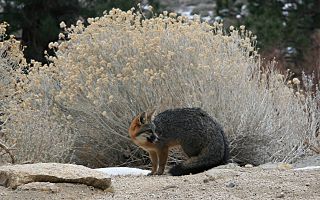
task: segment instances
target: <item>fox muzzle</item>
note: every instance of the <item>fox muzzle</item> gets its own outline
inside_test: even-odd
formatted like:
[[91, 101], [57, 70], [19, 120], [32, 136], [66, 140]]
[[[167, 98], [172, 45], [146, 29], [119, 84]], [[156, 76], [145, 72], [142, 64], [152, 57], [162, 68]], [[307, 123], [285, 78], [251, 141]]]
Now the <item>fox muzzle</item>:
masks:
[[153, 133], [148, 137], [147, 138], [148, 142], [153, 143], [157, 142], [159, 140], [158, 136], [154, 133]]
[[151, 124], [145, 125], [141, 127], [141, 128], [137, 134], [137, 136], [143, 133], [151, 133], [150, 136], [147, 137], [147, 139], [150, 143], [154, 143], [159, 140], [159, 138], [155, 132], [155, 128], [156, 128], [154, 124], [153, 123]]

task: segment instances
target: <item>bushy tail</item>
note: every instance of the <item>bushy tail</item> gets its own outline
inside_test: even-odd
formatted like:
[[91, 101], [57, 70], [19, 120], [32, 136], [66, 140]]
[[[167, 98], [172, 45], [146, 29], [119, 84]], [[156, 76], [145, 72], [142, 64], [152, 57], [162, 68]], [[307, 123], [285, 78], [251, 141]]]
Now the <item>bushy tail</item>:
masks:
[[224, 135], [223, 134], [224, 146], [223, 155], [222, 159], [221, 156], [216, 156], [217, 152], [213, 151], [209, 151], [203, 152], [199, 155], [195, 157], [193, 157], [179, 164], [172, 167], [169, 171], [170, 175], [177, 176], [186, 175], [199, 173], [212, 168], [220, 165], [227, 164], [229, 161], [229, 144]]
[[221, 164], [221, 162], [210, 162], [210, 160], [213, 157], [203, 154], [200, 155], [196, 157], [193, 157], [183, 162], [172, 167], [169, 171], [170, 174], [174, 176], [177, 176], [186, 175], [199, 173], [212, 168]]

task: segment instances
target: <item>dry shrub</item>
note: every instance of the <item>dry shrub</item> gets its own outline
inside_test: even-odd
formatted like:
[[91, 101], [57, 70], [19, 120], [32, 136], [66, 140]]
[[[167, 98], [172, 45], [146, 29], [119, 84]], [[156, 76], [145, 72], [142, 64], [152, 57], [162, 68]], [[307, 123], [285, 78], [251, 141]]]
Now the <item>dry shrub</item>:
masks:
[[[50, 81], [53, 81], [40, 70], [41, 64], [33, 61], [28, 65], [23, 55], [23, 50], [19, 42], [13, 36], [7, 37], [5, 33], [7, 24], [3, 22], [0, 26], [0, 106], [1, 119], [0, 132], [0, 138], [2, 143], [9, 149], [17, 163], [30, 162], [68, 162], [69, 152], [74, 140], [71, 130], [67, 121], [62, 118], [59, 114], [54, 114], [53, 101], [48, 92], [52, 90]], [[0, 163], [3, 164], [9, 161], [6, 154], [2, 154]], [[28, 68], [32, 69], [28, 72]]]
[[3, 112], [6, 102], [8, 102], [11, 97], [15, 95], [15, 91], [14, 91], [16, 80], [20, 76], [14, 72], [19, 70], [21, 66], [26, 66], [26, 62], [23, 56], [19, 41], [15, 40], [13, 36], [8, 37], [5, 32], [8, 25], [7, 23], [1, 23], [0, 26], [0, 107]]
[[[144, 155], [129, 139], [127, 129], [133, 116], [144, 110], [155, 108], [160, 112], [168, 108], [183, 107], [201, 107], [221, 122], [224, 126], [230, 142], [233, 158], [239, 162], [259, 164], [271, 161], [280, 161], [291, 162], [305, 153], [308, 146], [317, 144], [317, 130], [319, 118], [318, 104], [320, 95], [311, 91], [309, 86], [306, 91], [300, 91], [301, 83], [296, 79], [288, 83], [288, 77], [278, 74], [272, 62], [267, 69], [261, 71], [261, 60], [254, 48], [255, 37], [242, 26], [237, 30], [232, 27], [226, 33], [222, 29], [222, 24], [216, 23], [211, 25], [201, 21], [196, 15], [193, 20], [178, 16], [174, 13], [166, 13], [147, 19], [141, 14], [132, 10], [126, 12], [114, 9], [100, 18], [88, 19], [88, 27], [79, 20], [75, 26], [66, 27], [63, 21], [60, 25], [65, 31], [60, 34], [61, 42], [50, 43], [49, 47], [55, 50], [55, 57], [49, 57], [50, 64], [42, 66], [35, 62], [30, 64], [31, 71], [22, 85], [24, 98], [20, 105], [24, 108], [16, 116], [23, 116], [24, 123], [13, 123], [17, 125], [15, 133], [21, 137], [22, 133], [34, 136], [33, 131], [38, 130], [38, 138], [33, 139], [44, 144], [53, 138], [59, 145], [41, 145], [45, 159], [59, 159], [59, 155], [66, 155], [64, 161], [95, 167], [125, 164], [139, 164]], [[30, 155], [39, 159], [40, 154], [30, 151]], [[311, 85], [311, 78], [305, 78], [304, 82]], [[27, 124], [30, 128], [22, 129]]]
[[15, 84], [19, 78], [19, 74], [15, 72], [20, 69], [20, 66], [25, 66], [26, 64], [23, 54], [20, 47], [20, 43], [11, 36], [9, 38], [6, 34], [7, 23], [4, 22], [0, 24], [0, 140], [1, 146], [0, 151], [1, 155], [0, 164], [8, 162], [15, 162], [16, 159], [12, 156], [10, 160], [10, 154], [13, 155], [12, 150], [14, 144], [7, 142], [8, 138], [6, 133], [7, 129], [6, 128], [10, 122], [9, 118], [10, 114], [8, 111], [13, 98], [18, 98], [19, 94], [15, 93]]
[[[300, 84], [297, 80], [291, 84], [287, 83], [288, 78], [278, 73], [274, 68], [274, 63], [261, 73], [261, 60], [254, 48], [255, 37], [242, 26], [236, 31], [232, 26], [229, 33], [222, 32], [222, 24], [215, 23], [211, 25], [201, 21], [196, 15], [193, 21], [170, 12], [169, 16], [166, 12], [158, 17], [147, 19], [132, 10], [127, 12], [114, 9], [100, 18], [88, 19], [89, 24], [86, 28], [80, 20], [76, 25], [68, 28], [61, 22], [61, 26], [65, 31], [59, 36], [65, 40], [59, 43], [52, 43], [48, 46], [56, 50], [56, 57], [51, 57], [52, 64], [50, 68], [60, 87], [55, 97], [65, 112], [72, 116], [76, 127], [82, 137], [88, 137], [99, 145], [98, 150], [107, 157], [119, 152], [125, 155], [111, 159], [117, 163], [133, 150], [127, 135], [127, 128], [133, 116], [146, 109], [157, 108], [159, 112], [169, 108], [180, 107], [201, 107], [219, 120], [225, 128], [231, 143], [232, 154], [235, 160], [257, 164], [272, 161], [292, 162], [298, 157], [305, 154], [304, 140], [316, 141], [317, 121], [319, 121], [319, 114], [317, 106], [318, 93], [307, 92], [299, 93]], [[106, 160], [100, 163], [107, 165], [112, 163]], [[134, 161], [137, 157], [131, 156], [128, 161]]]

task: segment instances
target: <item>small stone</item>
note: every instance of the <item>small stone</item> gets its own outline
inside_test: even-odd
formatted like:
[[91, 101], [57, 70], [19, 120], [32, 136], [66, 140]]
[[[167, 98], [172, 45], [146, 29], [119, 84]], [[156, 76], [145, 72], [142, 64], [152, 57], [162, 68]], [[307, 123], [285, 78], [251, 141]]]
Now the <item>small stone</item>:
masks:
[[215, 169], [235, 169], [240, 168], [238, 164], [236, 163], [229, 163], [225, 165], [221, 165], [214, 168]]
[[226, 186], [227, 187], [232, 188], [236, 186], [237, 185], [233, 182], [229, 182]]
[[267, 163], [257, 166], [259, 167], [259, 168], [267, 170], [274, 169], [276, 169], [278, 167], [278, 163], [274, 163], [271, 162]]
[[252, 168], [255, 167], [251, 164], [247, 164], [243, 167], [248, 168]]
[[104, 190], [105, 192], [114, 193], [115, 193], [114, 187], [111, 185], [110, 187]]
[[174, 188], [178, 188], [179, 187], [174, 185], [171, 185], [164, 187], [163, 190], [174, 189]]
[[279, 198], [284, 198], [285, 196], [284, 192], [282, 192], [275, 197]]
[[152, 193], [148, 195], [151, 197], [152, 198], [156, 197], [155, 196], [155, 194]]
[[286, 170], [293, 169], [292, 165], [287, 163], [279, 163], [277, 168], [281, 170]]
[[202, 181], [205, 183], [207, 183], [211, 181], [215, 181], [215, 178], [213, 176], [207, 175], [206, 174], [207, 178], [206, 178]]

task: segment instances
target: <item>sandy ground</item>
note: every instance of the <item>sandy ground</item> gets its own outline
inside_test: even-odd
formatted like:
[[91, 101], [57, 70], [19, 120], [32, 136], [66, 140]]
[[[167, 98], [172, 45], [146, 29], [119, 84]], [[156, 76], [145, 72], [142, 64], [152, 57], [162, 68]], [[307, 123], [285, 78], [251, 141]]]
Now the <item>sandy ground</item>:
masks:
[[59, 191], [54, 193], [46, 191], [14, 190], [2, 187], [0, 187], [0, 199], [73, 199], [77, 200], [82, 199], [175, 199], [255, 199], [294, 199], [313, 200], [320, 199], [320, 170], [300, 171], [295, 171], [291, 169], [263, 169], [259, 167], [249, 168], [239, 168], [232, 169], [214, 169], [203, 173], [178, 177], [174, 177], [166, 175], [160, 176], [140, 176], [136, 177], [130, 176], [124, 176], [112, 177], [113, 188], [106, 192], [82, 185], [67, 184], [61, 183], [55, 185], [59, 187]]

